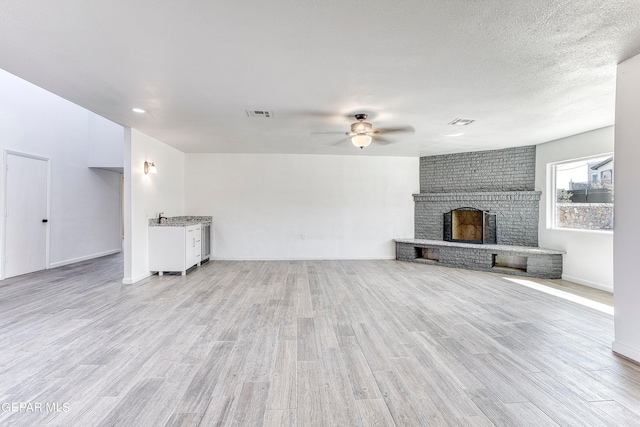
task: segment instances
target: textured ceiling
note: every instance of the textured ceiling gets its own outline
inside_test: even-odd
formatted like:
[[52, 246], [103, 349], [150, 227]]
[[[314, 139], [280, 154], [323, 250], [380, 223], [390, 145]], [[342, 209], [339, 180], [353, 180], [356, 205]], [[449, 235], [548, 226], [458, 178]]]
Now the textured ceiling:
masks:
[[[345, 154], [417, 156], [535, 144], [613, 124], [616, 64], [640, 52], [640, 1], [563, 0], [515, 1], [422, 0], [258, 1], [66, 0], [52, 1], [0, 0], [0, 67], [118, 123], [131, 126], [185, 152], [225, 152]], [[322, 132], [347, 131], [351, 120], [344, 116], [359, 112], [371, 113], [374, 127], [413, 125], [416, 133], [393, 136], [394, 144], [372, 145], [361, 152], [347, 142], [335, 145], [344, 136]], [[272, 119], [246, 117], [245, 109], [273, 110]], [[464, 128], [446, 124], [457, 117], [477, 120]], [[132, 106], [148, 110], [144, 116], [131, 112]]]

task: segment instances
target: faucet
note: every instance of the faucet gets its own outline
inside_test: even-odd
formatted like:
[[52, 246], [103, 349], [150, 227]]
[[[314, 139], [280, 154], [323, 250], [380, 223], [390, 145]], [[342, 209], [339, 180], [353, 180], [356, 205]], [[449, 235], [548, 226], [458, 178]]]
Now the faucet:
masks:
[[165, 213], [161, 212], [158, 215], [158, 224], [160, 224], [163, 222], [161, 221], [163, 218], [167, 218], [165, 217], [161, 216]]

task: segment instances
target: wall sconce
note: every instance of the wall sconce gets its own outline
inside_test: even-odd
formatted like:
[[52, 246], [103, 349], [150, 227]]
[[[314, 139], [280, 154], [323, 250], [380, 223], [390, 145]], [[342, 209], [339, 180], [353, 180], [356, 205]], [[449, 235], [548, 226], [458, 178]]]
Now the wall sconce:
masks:
[[154, 162], [149, 162], [145, 161], [144, 166], [144, 173], [147, 174], [157, 174], [157, 169]]

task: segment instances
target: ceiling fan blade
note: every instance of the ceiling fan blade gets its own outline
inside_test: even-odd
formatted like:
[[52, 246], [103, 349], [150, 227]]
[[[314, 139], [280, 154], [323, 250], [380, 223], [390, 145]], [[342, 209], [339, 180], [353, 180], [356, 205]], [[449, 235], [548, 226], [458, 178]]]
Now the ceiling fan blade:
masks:
[[334, 146], [340, 145], [346, 142], [350, 142], [351, 141], [347, 138], [344, 138], [332, 144], [329, 145]]
[[345, 132], [343, 131], [327, 131], [323, 132], [311, 132], [311, 135], [333, 135], [340, 134], [345, 135]]
[[385, 128], [376, 129], [376, 133], [380, 134], [393, 133], [400, 133], [404, 132], [407, 133], [411, 133], [415, 132], [415, 129], [411, 126], [403, 126], [405, 127]]
[[396, 142], [398, 141], [392, 141], [383, 137], [374, 135], [372, 139], [372, 141], [382, 145], [386, 145], [391, 144]]

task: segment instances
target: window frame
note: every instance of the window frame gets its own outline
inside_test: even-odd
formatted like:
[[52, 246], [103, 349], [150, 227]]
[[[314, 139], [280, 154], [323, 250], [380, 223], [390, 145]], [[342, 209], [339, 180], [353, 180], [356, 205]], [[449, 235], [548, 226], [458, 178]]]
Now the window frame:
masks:
[[[600, 153], [600, 154], [574, 158], [553, 162], [547, 164], [547, 194], [546, 201], [547, 206], [546, 219], [547, 229], [561, 231], [606, 234], [613, 234], [614, 229], [602, 230], [597, 230], [563, 227], [558, 227], [557, 222], [557, 192], [556, 179], [557, 167], [564, 164], [585, 161], [589, 161], [613, 156], [613, 161], [615, 166], [615, 156], [613, 152]], [[588, 173], [588, 179], [590, 179], [590, 174]], [[616, 174], [612, 173], [612, 178]]]

